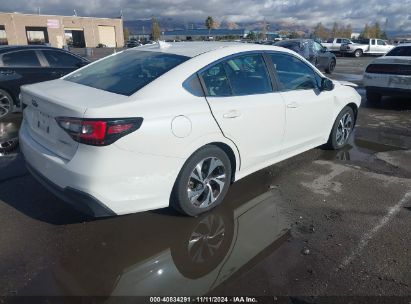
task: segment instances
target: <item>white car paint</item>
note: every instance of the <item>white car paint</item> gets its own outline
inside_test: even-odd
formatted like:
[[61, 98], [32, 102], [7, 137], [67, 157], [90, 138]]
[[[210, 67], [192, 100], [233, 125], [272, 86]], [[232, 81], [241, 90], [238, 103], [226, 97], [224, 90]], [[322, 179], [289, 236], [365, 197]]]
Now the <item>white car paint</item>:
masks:
[[[411, 92], [411, 75], [388, 74], [382, 73], [369, 73], [365, 72], [363, 82], [365, 87], [379, 87], [379, 88], [408, 90]], [[392, 64], [408, 66], [411, 70], [411, 56], [383, 56], [376, 59], [369, 63], [368, 67], [373, 64], [380, 64], [385, 65]], [[407, 47], [411, 48], [411, 44], [401, 44], [395, 48], [403, 47]]]
[[[349, 103], [359, 107], [361, 98], [354, 89], [336, 82], [333, 91], [305, 90], [273, 93], [249, 96], [224, 97], [217, 100], [209, 97], [195, 96], [182, 87], [183, 82], [207, 65], [225, 57], [244, 52], [282, 52], [298, 58], [307, 64], [320, 76], [326, 78], [323, 74], [300, 56], [289, 50], [272, 46], [236, 43], [196, 42], [190, 43], [172, 43], [167, 47], [152, 45], [130, 49], [124, 52], [148, 51], [182, 55], [192, 57], [151, 82], [130, 96], [115, 94], [64, 80], [71, 75], [61, 79], [22, 87], [22, 101], [27, 105], [20, 133], [21, 149], [28, 164], [47, 181], [62, 189], [73, 189], [86, 193], [101, 202], [115, 214], [123, 214], [160, 208], [168, 206], [171, 192], [177, 176], [187, 159], [198, 149], [210, 143], [221, 143], [230, 148], [236, 158], [235, 181], [240, 179], [258, 170], [327, 142], [333, 123], [342, 109]], [[142, 127], [107, 146], [97, 147], [75, 142], [56, 122], [55, 118], [62, 116], [87, 119], [102, 118], [143, 117]], [[36, 129], [41, 120], [50, 129], [50, 133]], [[104, 61], [103, 59], [88, 66], [89, 67]], [[109, 56], [117, 56], [123, 52]]]

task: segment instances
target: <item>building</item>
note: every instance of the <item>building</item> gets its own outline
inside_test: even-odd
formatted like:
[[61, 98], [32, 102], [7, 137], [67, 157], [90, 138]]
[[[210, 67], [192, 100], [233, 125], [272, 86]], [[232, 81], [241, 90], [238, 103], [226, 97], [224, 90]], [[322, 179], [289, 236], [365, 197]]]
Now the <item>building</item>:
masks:
[[[210, 29], [212, 30], [204, 29], [183, 29], [185, 30], [180, 30], [166, 31], [162, 32], [162, 39], [167, 40], [205, 40], [214, 39], [218, 40], [225, 39], [239, 39], [246, 38], [249, 33], [253, 32], [257, 35], [261, 31], [252, 31], [244, 29]], [[279, 38], [279, 34], [271, 32], [266, 32], [267, 39], [272, 40]]]
[[123, 26], [123, 20], [119, 18], [117, 19], [70, 16], [42, 15], [11, 13], [0, 13], [0, 44], [17, 45], [40, 44], [48, 44], [54, 47], [61, 48], [66, 45], [70, 45], [76, 47], [96, 47], [100, 44], [109, 47], [123, 47], [124, 43]]

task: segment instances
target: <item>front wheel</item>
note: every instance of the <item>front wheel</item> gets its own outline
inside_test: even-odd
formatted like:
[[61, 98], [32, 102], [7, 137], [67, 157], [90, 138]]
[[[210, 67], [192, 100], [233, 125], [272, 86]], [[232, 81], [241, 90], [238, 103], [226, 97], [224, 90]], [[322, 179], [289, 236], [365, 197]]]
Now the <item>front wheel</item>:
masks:
[[180, 212], [192, 216], [196, 216], [209, 210], [220, 204], [223, 200], [228, 190], [231, 180], [231, 166], [229, 158], [223, 150], [213, 145], [207, 145], [196, 152], [187, 160], [176, 180], [171, 198], [171, 206]]
[[8, 153], [12, 151], [17, 147], [18, 143], [18, 138], [14, 138], [9, 140], [3, 142], [3, 141], [0, 140], [0, 154], [3, 154]]
[[343, 148], [347, 144], [350, 137], [354, 128], [355, 122], [355, 117], [352, 108], [346, 106], [340, 113], [337, 117], [334, 124], [332, 129], [330, 135], [327, 145], [330, 149], [337, 150]]

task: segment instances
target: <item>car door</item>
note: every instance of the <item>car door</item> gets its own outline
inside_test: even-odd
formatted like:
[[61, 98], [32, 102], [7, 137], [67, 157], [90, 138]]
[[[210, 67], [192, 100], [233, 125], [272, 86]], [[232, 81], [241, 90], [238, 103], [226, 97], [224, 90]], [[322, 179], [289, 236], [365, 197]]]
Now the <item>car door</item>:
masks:
[[25, 50], [14, 51], [3, 54], [0, 59], [0, 87], [11, 93], [16, 101], [20, 90], [20, 86], [48, 80], [44, 72], [44, 70], [36, 50], [32, 49], [23, 49]]
[[386, 42], [380, 39], [378, 39], [377, 42], [377, 52], [380, 54], [384, 54], [388, 52], [388, 48]]
[[295, 154], [319, 145], [323, 143], [328, 137], [330, 131], [328, 128], [331, 124], [333, 117], [333, 101], [334, 97], [332, 92], [321, 92], [319, 89], [322, 77], [307, 64], [292, 54], [278, 53], [270, 53], [269, 56], [275, 69], [280, 88], [281, 94], [285, 102], [286, 108], [286, 126], [282, 154]]
[[87, 64], [88, 62], [79, 57], [76, 56], [63, 51], [57, 50], [48, 50], [42, 49], [41, 53], [44, 57], [47, 63], [47, 70], [49, 71], [50, 75], [53, 79], [59, 78]]
[[235, 56], [219, 62], [199, 73], [206, 92], [206, 97], [212, 112], [225, 137], [233, 141], [239, 150], [241, 157], [241, 170], [245, 170], [268, 163], [281, 153], [285, 122], [285, 105], [280, 93], [273, 86], [263, 55], [259, 53], [248, 53], [243, 55]]
[[328, 67], [329, 55], [329, 54], [323, 46], [319, 43], [315, 41], [313, 41], [313, 51], [315, 54], [317, 59], [316, 63], [316, 67], [321, 68], [323, 68]]

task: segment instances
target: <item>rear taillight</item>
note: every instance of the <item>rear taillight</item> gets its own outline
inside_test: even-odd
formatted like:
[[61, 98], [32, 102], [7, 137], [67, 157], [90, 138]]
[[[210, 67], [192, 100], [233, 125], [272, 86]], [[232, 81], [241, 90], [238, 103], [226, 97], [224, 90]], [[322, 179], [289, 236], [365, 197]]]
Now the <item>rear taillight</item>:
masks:
[[84, 144], [98, 146], [104, 146], [109, 145], [126, 135], [131, 133], [140, 128], [144, 118], [132, 118], [110, 119], [81, 119], [66, 117], [57, 117], [56, 120], [59, 126], [70, 135], [73, 140]]

